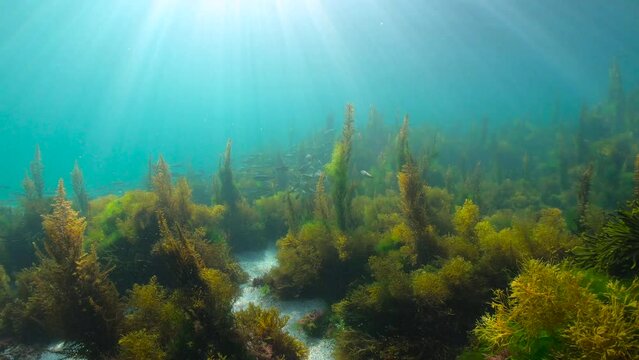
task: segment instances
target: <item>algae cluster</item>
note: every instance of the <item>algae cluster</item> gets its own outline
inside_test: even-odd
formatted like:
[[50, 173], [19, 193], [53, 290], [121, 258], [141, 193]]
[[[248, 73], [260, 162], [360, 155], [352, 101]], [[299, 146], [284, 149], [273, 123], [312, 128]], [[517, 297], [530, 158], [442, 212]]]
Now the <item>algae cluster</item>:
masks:
[[292, 147], [290, 153], [268, 152], [246, 156], [239, 167], [233, 167], [230, 139], [213, 179], [194, 174], [174, 180], [169, 164], [161, 157], [149, 164], [148, 187], [91, 199], [78, 161], [72, 169], [72, 198], [61, 180], [54, 198], [44, 196], [44, 159], [38, 147], [23, 183], [22, 204], [0, 211], [0, 332], [14, 343], [45, 344], [59, 339], [68, 342], [67, 353], [97, 359], [305, 359], [309, 353], [306, 345], [284, 330], [289, 320], [273, 308], [262, 308], [255, 304], [233, 313], [233, 305], [248, 277], [234, 259], [241, 251], [262, 249], [276, 240], [278, 265], [251, 285], [282, 299], [320, 298], [332, 304], [330, 310], [307, 313], [298, 324], [309, 336], [334, 338], [336, 359], [634, 359], [639, 357], [639, 141], [639, 91], [625, 92], [619, 67], [612, 64], [608, 96], [600, 105], [585, 107], [578, 119], [558, 119], [547, 125], [520, 120], [492, 129], [486, 119], [454, 134], [421, 125], [411, 127], [408, 116], [394, 125], [384, 122], [379, 112], [371, 108], [366, 126], [358, 126], [353, 105], [346, 105], [342, 132], [336, 139], [331, 123]]

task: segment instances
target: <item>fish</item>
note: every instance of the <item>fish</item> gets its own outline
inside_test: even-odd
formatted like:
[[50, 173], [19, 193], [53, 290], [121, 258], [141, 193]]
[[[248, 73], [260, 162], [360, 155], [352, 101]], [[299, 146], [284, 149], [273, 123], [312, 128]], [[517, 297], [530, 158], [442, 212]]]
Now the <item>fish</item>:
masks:
[[369, 178], [373, 178], [373, 177], [369, 172], [365, 170], [361, 170], [360, 173], [362, 175]]

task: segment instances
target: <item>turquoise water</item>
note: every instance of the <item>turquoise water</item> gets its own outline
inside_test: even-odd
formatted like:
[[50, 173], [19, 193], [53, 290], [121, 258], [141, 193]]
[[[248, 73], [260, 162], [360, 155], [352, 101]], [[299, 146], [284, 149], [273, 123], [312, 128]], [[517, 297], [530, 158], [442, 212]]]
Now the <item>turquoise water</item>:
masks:
[[0, 5], [0, 143], [5, 154], [0, 177], [0, 199], [15, 199], [21, 191], [20, 184], [37, 143], [41, 146], [45, 165], [46, 193], [53, 193], [56, 178], [68, 176], [76, 159], [82, 165], [90, 193], [116, 192], [142, 184], [148, 157], [162, 153], [171, 164], [191, 164], [205, 174], [213, 174], [227, 138], [234, 138], [234, 150], [240, 155], [264, 147], [284, 149], [311, 129], [322, 126], [329, 115], [340, 119], [344, 103], [353, 102], [362, 118], [374, 104], [389, 122], [408, 111], [414, 123], [431, 122], [442, 127], [484, 117], [502, 122], [520, 118], [547, 122], [555, 108], [566, 116], [574, 115], [581, 104], [603, 97], [610, 60], [616, 57], [630, 86], [639, 81], [639, 3], [635, 1], [442, 1], [330, 1], [307, 0], [251, 1], [175, 0], [17, 1], [1, 0]]
[[[286, 358], [306, 358], [299, 340], [308, 348], [310, 360], [470, 358], [577, 358], [626, 353], [619, 358], [637, 358], [637, 339], [620, 336], [636, 332], [638, 276], [639, 188], [639, 0], [345, 0], [0, 0], [0, 216], [0, 358], [59, 359], [62, 353], [123, 358], [265, 358], [287, 353]], [[568, 319], [534, 329], [521, 325], [537, 312]], [[515, 291], [535, 270], [540, 276], [524, 295]], [[604, 336], [619, 331], [589, 350], [588, 331]], [[505, 332], [481, 315], [492, 313]], [[56, 180], [65, 179], [67, 199], [62, 182], [54, 199]], [[583, 315], [609, 313], [608, 320]], [[561, 293], [569, 281], [576, 289]]]

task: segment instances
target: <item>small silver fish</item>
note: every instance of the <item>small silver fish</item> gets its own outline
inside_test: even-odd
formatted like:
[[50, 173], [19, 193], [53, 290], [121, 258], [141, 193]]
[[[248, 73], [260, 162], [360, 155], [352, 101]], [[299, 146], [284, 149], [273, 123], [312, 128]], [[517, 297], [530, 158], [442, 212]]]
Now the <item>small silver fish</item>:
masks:
[[360, 173], [362, 175], [369, 178], [373, 178], [373, 177], [369, 172], [365, 170], [361, 170]]

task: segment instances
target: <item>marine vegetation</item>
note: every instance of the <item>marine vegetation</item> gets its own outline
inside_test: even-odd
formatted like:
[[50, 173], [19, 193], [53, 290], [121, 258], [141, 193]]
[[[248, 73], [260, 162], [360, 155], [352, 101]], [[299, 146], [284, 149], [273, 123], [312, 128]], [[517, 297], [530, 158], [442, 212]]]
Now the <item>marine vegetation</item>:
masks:
[[260, 232], [260, 225], [255, 212], [246, 202], [242, 197], [234, 183], [231, 162], [232, 141], [229, 139], [220, 165], [216, 187], [216, 199], [217, 203], [225, 206], [225, 211], [222, 222], [223, 228], [225, 229], [229, 245], [236, 251], [263, 246], [263, 242]]
[[350, 215], [352, 195], [352, 189], [349, 183], [348, 178], [350, 167], [354, 129], [354, 107], [349, 103], [345, 110], [344, 121], [341, 140], [336, 143], [333, 152], [331, 160], [326, 166], [326, 170], [331, 186], [331, 191], [337, 226], [341, 231], [345, 231], [350, 225]]
[[[253, 154], [235, 150], [230, 139], [217, 167], [202, 170], [150, 156], [143, 186], [96, 192], [76, 161], [71, 174], [74, 198], [68, 201], [62, 180], [54, 197], [47, 195], [42, 154], [38, 146], [24, 179], [19, 201], [0, 210], [0, 350], [24, 345], [36, 350], [63, 341], [66, 355], [94, 359], [304, 359], [331, 348], [335, 359], [639, 359], [639, 264], [639, 90], [625, 88], [620, 66], [614, 61], [608, 75], [608, 96], [598, 104], [588, 104], [570, 120], [556, 110], [547, 122], [522, 119], [501, 123], [485, 118], [441, 128], [403, 116], [387, 119], [373, 107], [361, 127], [353, 105], [346, 105], [340, 134], [330, 116], [302, 139], [292, 136], [286, 147], [266, 146]], [[300, 312], [294, 304], [311, 305]]]
[[618, 210], [606, 223], [598, 233], [584, 235], [584, 245], [575, 249], [576, 260], [582, 267], [593, 268], [618, 277], [627, 278], [637, 277], [639, 273], [639, 204], [634, 201], [629, 209]]
[[11, 272], [17, 271], [30, 265], [37, 259], [34, 249], [33, 243], [42, 246], [44, 239], [44, 234], [41, 216], [49, 211], [50, 207], [50, 199], [45, 198], [43, 194], [44, 182], [44, 167], [40, 147], [36, 145], [36, 149], [34, 157], [30, 164], [30, 176], [27, 172], [22, 183], [24, 194], [21, 199], [21, 211], [17, 212], [11, 212], [10, 224], [6, 230], [5, 239], [7, 253], [12, 255], [8, 258], [7, 269]]
[[636, 304], [639, 299], [639, 281], [635, 280], [627, 284], [566, 266], [552, 265], [532, 260], [524, 265], [521, 274], [512, 281], [508, 292], [497, 290], [492, 305], [495, 314], [483, 315], [473, 332], [482, 351], [488, 354], [506, 354], [509, 359], [633, 359], [639, 357], [639, 335], [637, 331], [639, 320], [639, 309]]
[[278, 359], [278, 358], [295, 360], [302, 359], [306, 359], [308, 355], [308, 351], [302, 343], [284, 331], [283, 330], [289, 319], [286, 317], [281, 317], [278, 310], [274, 308], [263, 309], [250, 302], [247, 308], [239, 311], [235, 315], [237, 331], [247, 345], [248, 356], [253, 359], [263, 360]]
[[348, 177], [353, 135], [354, 109], [351, 105], [347, 105], [344, 120], [342, 138], [335, 144], [331, 161], [326, 165], [326, 169], [331, 188], [331, 199], [325, 194], [325, 176], [322, 172], [318, 177], [313, 206], [313, 215], [301, 225], [289, 221], [289, 232], [277, 242], [278, 252], [278, 264], [266, 277], [266, 282], [282, 297], [299, 297], [320, 296], [334, 298], [342, 295], [349, 284], [365, 265], [367, 258], [372, 251], [373, 244], [361, 228], [353, 229], [352, 207], [353, 185], [349, 185]]
[[[225, 273], [219, 270], [206, 267], [195, 246], [194, 238], [177, 226], [175, 230], [171, 230], [164, 216], [160, 214], [159, 221], [161, 240], [154, 246], [153, 254], [162, 265], [158, 270], [157, 281], [154, 277], [149, 284], [142, 286], [136, 285], [130, 297], [128, 306], [130, 310], [125, 319], [126, 334], [124, 344], [125, 352], [133, 351], [126, 346], [137, 346], [136, 341], [147, 341], [149, 334], [162, 341], [161, 349], [170, 358], [205, 358], [210, 353], [230, 353], [241, 344], [233, 344], [232, 328], [233, 320], [230, 309], [233, 298], [237, 295], [238, 288]], [[160, 288], [160, 284], [168, 290], [168, 294]]]
[[85, 215], [89, 213], [89, 199], [84, 180], [83, 174], [76, 160], [73, 170], [71, 174], [72, 180], [73, 189], [75, 196], [75, 200], [78, 208], [81, 214]]
[[229, 269], [218, 269], [208, 266], [198, 250], [198, 243], [202, 241], [198, 232], [190, 234], [178, 225], [172, 231], [163, 215], [159, 216], [161, 239], [154, 247], [153, 254], [161, 265], [157, 270], [158, 275], [153, 277], [147, 285], [134, 285], [128, 297], [127, 306], [129, 310], [124, 320], [124, 333], [119, 341], [121, 358], [126, 359], [142, 358], [171, 359], [183, 358], [204, 359], [225, 355], [242, 354], [248, 358], [271, 359], [282, 357], [289, 359], [303, 359], [306, 355], [306, 349], [300, 342], [281, 330], [288, 320], [280, 317], [276, 309], [264, 310], [251, 304], [248, 308], [233, 315], [231, 311], [233, 300], [237, 297], [239, 288], [229, 275]]
[[52, 213], [43, 216], [43, 226], [46, 236], [43, 249], [38, 250], [38, 264], [21, 272], [17, 278], [17, 298], [5, 306], [3, 316], [11, 332], [17, 336], [31, 340], [39, 336], [45, 336], [50, 339], [61, 338], [78, 343], [81, 352], [94, 357], [112, 354], [115, 352], [121, 315], [118, 293], [114, 285], [108, 278], [108, 270], [102, 270], [99, 264], [95, 245], [87, 252], [83, 250], [83, 244], [86, 220], [71, 208], [71, 202], [66, 199], [66, 192], [62, 180], [59, 180], [57, 194], [54, 200]]

